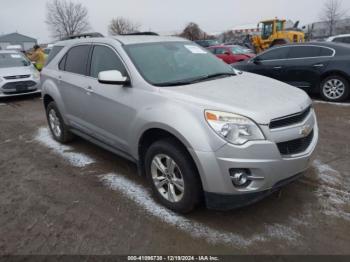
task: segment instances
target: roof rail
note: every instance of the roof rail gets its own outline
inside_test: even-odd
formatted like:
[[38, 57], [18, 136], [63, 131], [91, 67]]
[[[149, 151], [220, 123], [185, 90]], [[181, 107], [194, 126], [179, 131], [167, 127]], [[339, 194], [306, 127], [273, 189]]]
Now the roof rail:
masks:
[[69, 36], [62, 38], [63, 42], [65, 40], [69, 40], [83, 38], [91, 38], [104, 37], [101, 33], [95, 32], [91, 33], [86, 33], [74, 35]]
[[122, 35], [147, 35], [154, 36], [158, 36], [160, 35], [154, 32], [133, 32], [134, 33], [119, 34]]

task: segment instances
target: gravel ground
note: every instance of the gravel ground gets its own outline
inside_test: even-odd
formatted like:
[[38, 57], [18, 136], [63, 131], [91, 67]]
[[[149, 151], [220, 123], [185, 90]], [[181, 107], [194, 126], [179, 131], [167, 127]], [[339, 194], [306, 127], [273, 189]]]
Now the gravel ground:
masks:
[[320, 128], [320, 141], [312, 165], [303, 178], [283, 189], [279, 194], [275, 194], [252, 206], [229, 212], [215, 212], [202, 208], [187, 216], [181, 216], [168, 211], [154, 201], [144, 178], [137, 176], [135, 165], [82, 139], [78, 139], [68, 146], [63, 146], [53, 141], [48, 131], [41, 98], [33, 97], [0, 100], [0, 254], [166, 254], [350, 254], [350, 131], [350, 104], [334, 104], [314, 101]]

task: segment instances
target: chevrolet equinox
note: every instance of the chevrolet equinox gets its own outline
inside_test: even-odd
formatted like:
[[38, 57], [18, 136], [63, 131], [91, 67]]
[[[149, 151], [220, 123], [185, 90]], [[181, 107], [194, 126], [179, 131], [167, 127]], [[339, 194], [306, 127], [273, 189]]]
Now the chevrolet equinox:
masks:
[[71, 141], [76, 134], [137, 164], [139, 173], [146, 176], [158, 201], [168, 208], [181, 213], [189, 212], [202, 202], [210, 209], [226, 210], [252, 204], [299, 177], [307, 168], [318, 139], [318, 127], [311, 100], [305, 92], [278, 81], [254, 74], [239, 72], [196, 44], [181, 38], [144, 35], [110, 37], [95, 37], [62, 41], [54, 46], [42, 75], [43, 100], [50, 129], [55, 140], [65, 144]]

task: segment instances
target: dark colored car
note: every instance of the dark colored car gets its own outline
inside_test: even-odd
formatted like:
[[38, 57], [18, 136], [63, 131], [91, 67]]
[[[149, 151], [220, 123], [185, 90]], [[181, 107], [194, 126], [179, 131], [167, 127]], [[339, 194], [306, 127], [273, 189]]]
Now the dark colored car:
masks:
[[254, 54], [247, 49], [237, 45], [217, 45], [219, 46], [214, 46], [208, 47], [208, 51], [209, 50], [219, 58], [221, 59], [228, 64], [233, 64], [239, 62], [244, 61], [253, 57], [255, 57], [255, 54]]
[[343, 101], [347, 99], [349, 95], [350, 73], [350, 48], [348, 45], [335, 43], [308, 43], [306, 44], [300, 44], [288, 45], [276, 47], [258, 55], [254, 58], [244, 62], [232, 65], [237, 69], [250, 72], [270, 77], [300, 88], [310, 93], [320, 93], [325, 100], [332, 101]]

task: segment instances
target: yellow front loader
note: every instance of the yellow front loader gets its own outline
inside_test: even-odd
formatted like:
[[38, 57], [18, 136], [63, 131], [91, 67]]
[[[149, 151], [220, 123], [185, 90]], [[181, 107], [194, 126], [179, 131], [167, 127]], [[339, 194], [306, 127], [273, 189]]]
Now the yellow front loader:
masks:
[[261, 30], [261, 35], [256, 35], [252, 37], [252, 44], [254, 47], [256, 52], [259, 53], [271, 47], [278, 45], [282, 45], [290, 43], [301, 43], [305, 42], [305, 33], [301, 30], [297, 28], [298, 22], [293, 26], [295, 27], [286, 30], [286, 20], [280, 20], [276, 18], [272, 20], [263, 21], [258, 25]]

